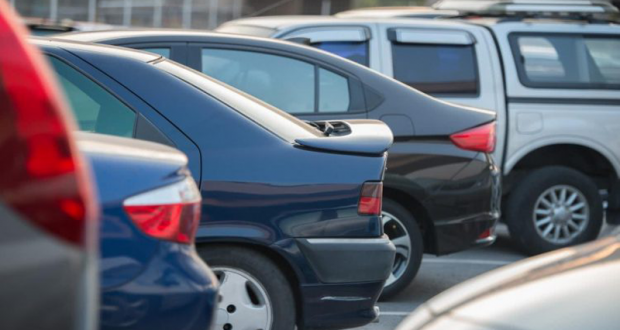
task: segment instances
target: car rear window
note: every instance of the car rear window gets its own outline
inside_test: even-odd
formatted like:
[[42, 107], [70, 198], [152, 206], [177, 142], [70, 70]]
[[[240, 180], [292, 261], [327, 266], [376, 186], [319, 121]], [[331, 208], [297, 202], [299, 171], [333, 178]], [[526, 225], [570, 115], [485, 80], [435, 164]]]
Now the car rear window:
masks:
[[190, 85], [201, 90], [207, 94], [212, 96], [246, 117], [283, 139], [292, 143], [297, 139], [321, 136], [322, 133], [317, 129], [277, 108], [270, 105], [248, 94], [224, 84], [197, 71], [188, 68], [168, 60], [163, 60], [154, 64], [158, 67]]
[[526, 86], [536, 88], [620, 89], [620, 38], [615, 36], [561, 34], [512, 34], [510, 39], [521, 83]]
[[368, 42], [322, 42], [316, 43], [311, 45], [315, 47], [334, 54], [348, 59], [362, 65], [367, 66], [369, 65], [368, 47]]
[[446, 96], [452, 95], [459, 96], [477, 96], [479, 92], [479, 80], [477, 70], [475, 51], [472, 45], [434, 45], [403, 43], [394, 42], [392, 46], [394, 78], [410, 86], [428, 94]]

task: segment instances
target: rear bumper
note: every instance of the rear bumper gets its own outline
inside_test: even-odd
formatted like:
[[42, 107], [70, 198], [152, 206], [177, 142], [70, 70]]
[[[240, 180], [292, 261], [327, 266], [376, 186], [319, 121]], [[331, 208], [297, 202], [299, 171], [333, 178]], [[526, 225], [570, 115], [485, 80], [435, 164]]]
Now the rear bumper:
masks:
[[378, 318], [378, 310], [375, 305], [383, 288], [384, 281], [376, 282], [332, 284], [303, 285], [300, 287], [303, 303], [303, 329], [322, 329], [322, 330], [351, 328], [365, 325], [373, 321]]
[[302, 321], [305, 329], [340, 329], [360, 326], [370, 323], [378, 317], [378, 310], [374, 307], [382, 291], [384, 283], [390, 274], [394, 260], [395, 248], [386, 235], [380, 238], [362, 238], [296, 239], [297, 245], [319, 280], [315, 283], [302, 283], [300, 288], [302, 305], [303, 317]]
[[129, 327], [133, 329], [181, 329], [202, 330], [209, 329], [214, 318], [217, 294], [217, 280], [211, 271], [197, 255], [193, 247], [170, 243], [161, 243], [162, 247], [152, 259], [145, 271], [139, 276], [127, 284], [102, 292], [100, 320], [101, 324], [100, 329], [125, 329]]
[[465, 219], [460, 219], [453, 222], [442, 224], [435, 224], [436, 252], [437, 255], [443, 255], [477, 247], [482, 247], [490, 245], [495, 241], [495, 227], [499, 219], [499, 212], [495, 213], [484, 214]]

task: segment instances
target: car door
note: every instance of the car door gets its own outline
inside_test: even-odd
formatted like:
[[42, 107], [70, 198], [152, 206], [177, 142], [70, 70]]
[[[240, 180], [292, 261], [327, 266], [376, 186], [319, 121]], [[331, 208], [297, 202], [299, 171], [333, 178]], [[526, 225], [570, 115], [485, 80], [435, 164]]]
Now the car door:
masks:
[[367, 118], [366, 105], [361, 82], [355, 76], [324, 63], [320, 63], [304, 56], [278, 50], [243, 46], [201, 43], [193, 43], [189, 48], [189, 61], [193, 68], [291, 114], [306, 120], [353, 119]]

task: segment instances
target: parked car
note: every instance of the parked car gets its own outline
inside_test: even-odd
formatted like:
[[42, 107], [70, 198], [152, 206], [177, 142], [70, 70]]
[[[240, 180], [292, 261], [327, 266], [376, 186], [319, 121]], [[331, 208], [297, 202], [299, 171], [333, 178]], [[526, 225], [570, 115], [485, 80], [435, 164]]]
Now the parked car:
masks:
[[[512, 237], [525, 252], [534, 254], [586, 242], [597, 237], [606, 214], [607, 223], [620, 223], [620, 137], [612, 125], [620, 119], [620, 26], [589, 16], [588, 12], [614, 14], [613, 6], [582, 3], [576, 9], [557, 1], [516, 2], [504, 1], [491, 12], [471, 13], [473, 1], [448, 1], [471, 11], [464, 19], [407, 19], [403, 18], [355, 19], [316, 17], [258, 17], [231, 21], [219, 27], [218, 31], [300, 40], [351, 59], [443, 100], [490, 110], [497, 114], [497, 147], [493, 155], [503, 174], [504, 215]], [[608, 194], [606, 213], [599, 190], [606, 190]], [[479, 1], [478, 6], [492, 6], [499, 1]], [[450, 6], [438, 6], [442, 10], [455, 10]]]
[[[487, 153], [493, 148], [494, 130], [492, 114], [440, 102], [373, 71], [322, 51], [291, 43], [261, 38], [199, 32], [160, 30], [133, 30], [67, 34], [61, 38], [117, 45], [155, 52], [198, 70], [305, 120], [364, 119], [369, 118], [382, 120], [389, 125], [397, 140], [390, 152], [384, 184], [383, 229], [397, 247], [391, 275], [382, 294], [385, 298], [400, 292], [413, 280], [419, 268], [423, 252], [441, 255], [491, 243], [494, 239], [493, 228], [499, 213], [499, 173]], [[472, 128], [482, 144], [474, 145], [469, 143], [474, 137], [463, 134]]]
[[620, 293], [620, 287], [617, 283], [617, 275], [620, 270], [620, 237], [616, 236], [573, 248], [568, 248], [519, 262], [477, 277], [450, 289], [430, 300], [418, 308], [395, 329], [400, 330], [455, 330], [489, 330], [512, 329], [542, 330], [551, 329], [573, 330], [590, 329], [616, 329], [620, 323], [620, 317], [615, 304]]
[[390, 272], [394, 256], [394, 246], [383, 234], [380, 217], [382, 186], [387, 150], [393, 141], [389, 127], [378, 121], [366, 120], [306, 123], [181, 65], [149, 53], [106, 46], [54, 40], [33, 40], [50, 59], [74, 109], [82, 130], [153, 141], [177, 147], [188, 156], [190, 170], [201, 191], [203, 212], [196, 239], [198, 252], [219, 278], [221, 288], [215, 329], [293, 329], [296, 324], [301, 328], [333, 329], [359, 326], [374, 320], [378, 314], [375, 303]]
[[[77, 146], [92, 166], [101, 207], [100, 242], [100, 282], [101, 300], [99, 329], [166, 329], [209, 330], [214, 320], [217, 302], [217, 278], [199, 257], [193, 245], [201, 214], [201, 196], [196, 184], [186, 167], [188, 162], [187, 157], [175, 149], [150, 142], [98, 134], [81, 132], [77, 136]], [[80, 88], [95, 90], [95, 82], [84, 81]], [[53, 58], [54, 67], [58, 68], [57, 60]]]
[[56, 329], [93, 330], [97, 324], [98, 293], [97, 288], [97, 209], [88, 171], [75, 146], [72, 131], [75, 126], [73, 119], [55, 86], [50, 72], [41, 56], [25, 40], [26, 32], [5, 2], [0, 2], [0, 69], [0, 153], [4, 159], [0, 164], [0, 303], [3, 308], [0, 317], [0, 328], [13, 330]]

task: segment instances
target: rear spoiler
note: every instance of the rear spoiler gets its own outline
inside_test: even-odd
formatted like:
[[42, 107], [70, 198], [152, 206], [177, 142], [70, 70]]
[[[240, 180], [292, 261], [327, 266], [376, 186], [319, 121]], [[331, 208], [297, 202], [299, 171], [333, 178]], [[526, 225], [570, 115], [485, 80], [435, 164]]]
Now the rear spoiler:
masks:
[[310, 122], [309, 124], [318, 128], [324, 133], [324, 137], [317, 137], [296, 139], [295, 142], [303, 147], [320, 150], [355, 154], [374, 155], [378, 156], [382, 155], [389, 149], [393, 142], [393, 134], [389, 127], [383, 122], [376, 120], [348, 120], [344, 121], [334, 121]]

